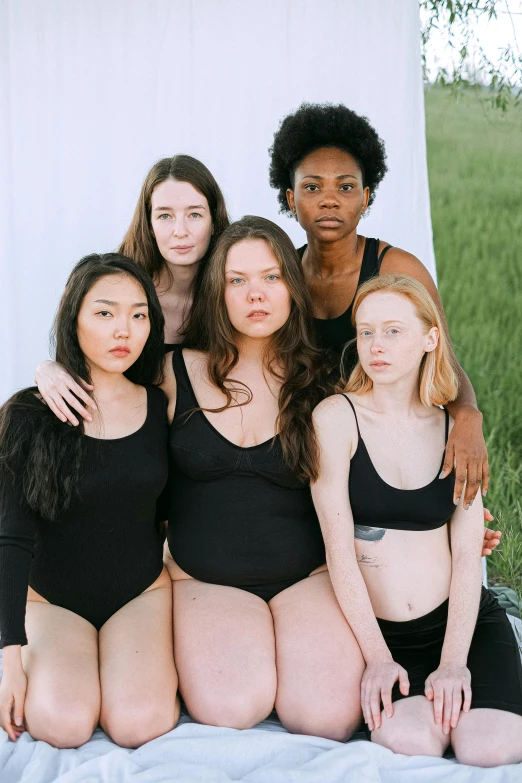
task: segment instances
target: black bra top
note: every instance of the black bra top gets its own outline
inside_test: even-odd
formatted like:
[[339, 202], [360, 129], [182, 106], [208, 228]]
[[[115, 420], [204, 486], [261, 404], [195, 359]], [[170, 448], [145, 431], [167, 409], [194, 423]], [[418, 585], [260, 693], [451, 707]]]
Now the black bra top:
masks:
[[202, 581], [233, 586], [260, 585], [303, 578], [325, 561], [324, 546], [309, 487], [297, 477], [285, 463], [279, 435], [252, 447], [241, 447], [228, 440], [214, 427], [200, 407], [190, 381], [182, 350], [174, 350], [172, 358], [177, 387], [176, 411], [170, 434], [170, 504], [168, 532], [169, 548], [176, 562], [189, 575]]
[[[347, 343], [356, 337], [356, 331], [352, 324], [352, 313], [353, 299], [346, 311], [336, 318], [328, 319], [313, 318], [319, 344], [323, 347], [332, 349], [336, 354], [341, 355], [344, 347]], [[392, 246], [388, 245], [382, 250], [380, 256], [378, 252], [380, 240], [373, 238], [366, 238], [360, 272], [356, 291], [368, 280], [379, 275], [381, 264], [385, 254]], [[352, 369], [358, 359], [354, 345], [345, 351], [345, 375], [348, 368]], [[297, 250], [301, 260], [308, 245], [305, 245]]]
[[[371, 460], [360, 432], [354, 405], [347, 396], [343, 395], [351, 406], [355, 417], [358, 435], [358, 444], [350, 464], [349, 489], [350, 503], [355, 524], [379, 528], [418, 531], [432, 530], [447, 524], [455, 510], [453, 499], [455, 478], [453, 470], [445, 479], [439, 479], [438, 475], [428, 484], [421, 488], [409, 490], [392, 487], [380, 477]], [[445, 409], [445, 439], [447, 442], [449, 427], [449, 414]], [[443, 456], [439, 472], [442, 468]]]

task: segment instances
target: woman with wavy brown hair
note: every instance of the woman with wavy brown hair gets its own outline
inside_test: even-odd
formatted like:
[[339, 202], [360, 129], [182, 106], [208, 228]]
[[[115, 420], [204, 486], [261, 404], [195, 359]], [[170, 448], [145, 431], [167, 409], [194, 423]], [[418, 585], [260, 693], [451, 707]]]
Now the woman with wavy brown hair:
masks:
[[359, 684], [364, 664], [359, 649], [335, 599], [325, 564], [324, 547], [306, 476], [313, 472], [314, 435], [310, 424], [313, 407], [332, 390], [324, 357], [310, 339], [311, 305], [296, 253], [287, 235], [278, 226], [262, 218], [246, 217], [226, 229], [216, 244], [195, 309], [197, 329], [187, 331], [186, 347], [171, 354], [164, 385], [173, 422], [170, 434], [170, 499], [167, 565], [173, 581], [176, 663], [182, 696], [191, 715], [201, 723], [240, 728], [252, 727], [276, 708], [282, 724], [291, 731], [345, 740], [356, 730], [360, 720]]
[[[214, 177], [202, 162], [188, 155], [177, 155], [157, 161], [144, 180], [132, 220], [118, 251], [139, 264], [154, 281], [165, 319], [166, 352], [182, 341], [193, 303], [197, 298], [204, 269], [217, 239], [229, 223], [224, 197]], [[43, 398], [53, 412], [62, 420], [78, 425], [77, 413], [87, 421], [92, 420], [89, 411], [95, 410], [94, 403], [87, 391], [92, 391], [92, 386], [86, 382], [78, 383], [57, 362], [43, 361], [37, 369], [35, 379]]]

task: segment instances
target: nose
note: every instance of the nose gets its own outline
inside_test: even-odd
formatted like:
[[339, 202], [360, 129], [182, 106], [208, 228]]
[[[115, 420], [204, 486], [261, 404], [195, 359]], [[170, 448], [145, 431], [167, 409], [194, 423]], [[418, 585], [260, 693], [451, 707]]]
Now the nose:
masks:
[[321, 199], [320, 204], [321, 207], [327, 209], [332, 209], [339, 208], [340, 204], [338, 195], [337, 191], [333, 190], [325, 190]]
[[372, 340], [371, 346], [371, 350], [372, 354], [379, 354], [384, 350], [381, 335], [375, 334]]
[[183, 216], [177, 216], [173, 222], [172, 231], [174, 237], [180, 238], [187, 237], [188, 233], [185, 217]]
[[114, 332], [115, 339], [128, 339], [129, 335], [129, 326], [126, 320], [124, 322], [123, 318], [120, 322], [115, 325], [115, 334]]
[[258, 282], [253, 281], [249, 287], [248, 294], [248, 298], [250, 302], [259, 301], [263, 301], [265, 297], [265, 293], [262, 285]]

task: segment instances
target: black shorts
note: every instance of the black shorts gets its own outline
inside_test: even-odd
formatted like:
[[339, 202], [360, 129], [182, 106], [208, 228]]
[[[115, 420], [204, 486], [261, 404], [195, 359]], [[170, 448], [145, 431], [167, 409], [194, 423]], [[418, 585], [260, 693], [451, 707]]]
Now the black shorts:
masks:
[[[483, 587], [476, 627], [473, 635], [467, 662], [471, 675], [472, 702], [470, 708], [487, 708], [503, 710], [522, 716], [522, 670], [520, 653], [513, 629], [504, 610], [500, 607], [495, 597]], [[425, 695], [425, 682], [428, 676], [438, 668], [447, 624], [448, 604], [448, 599], [437, 608], [423, 617], [403, 622], [395, 622], [378, 619], [379, 626], [394, 660], [407, 671], [410, 682], [409, 696]], [[392, 702], [404, 698], [396, 682], [392, 694]]]

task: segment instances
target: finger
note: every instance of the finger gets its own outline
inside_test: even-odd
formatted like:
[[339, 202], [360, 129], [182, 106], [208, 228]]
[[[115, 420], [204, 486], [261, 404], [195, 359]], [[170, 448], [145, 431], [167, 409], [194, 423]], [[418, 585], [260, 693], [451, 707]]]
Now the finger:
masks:
[[14, 705], [12, 710], [14, 723], [19, 730], [23, 730], [24, 709], [25, 699], [25, 693], [18, 693], [14, 695]]
[[48, 406], [50, 410], [54, 413], [57, 418], [63, 422], [67, 422], [67, 418], [65, 414], [61, 412], [61, 411], [54, 402], [51, 397], [47, 396], [48, 397], [43, 397], [44, 401]]
[[12, 698], [11, 701], [4, 706], [0, 713], [0, 725], [6, 732], [8, 736], [11, 741], [15, 742], [17, 738], [17, 734], [13, 725], [11, 721], [11, 716]]
[[425, 695], [428, 700], [431, 701], [434, 699], [434, 693], [433, 688], [429, 679], [427, 679], [425, 685]]
[[59, 418], [65, 417], [65, 420], [68, 421], [75, 426], [77, 426], [79, 422], [78, 421], [71, 410], [65, 403], [62, 397], [57, 393], [56, 396], [50, 397], [55, 405], [59, 411]]
[[450, 725], [452, 710], [452, 698], [453, 694], [452, 691], [444, 690], [443, 693], [443, 706], [442, 729], [444, 734], [449, 734], [450, 729]]
[[[94, 401], [90, 395], [80, 386], [74, 382], [64, 383], [65, 388], [69, 390], [88, 406], [95, 410], [97, 409], [96, 405]], [[92, 385], [90, 388], [93, 389]]]
[[489, 464], [487, 458], [482, 465], [482, 494], [484, 498], [487, 493], [489, 487], [490, 475]]
[[488, 556], [492, 554], [492, 549], [488, 548], [483, 548], [481, 556]]
[[374, 724], [375, 728], [380, 728], [381, 724], [380, 692], [374, 691], [370, 699], [370, 703], [372, 720]]
[[60, 390], [60, 392], [63, 398], [68, 404], [72, 408], [76, 411], [85, 419], [89, 421], [93, 421], [91, 415], [87, 410], [75, 396], [66, 389]]
[[383, 688], [381, 691], [381, 698], [383, 706], [383, 709], [387, 717], [390, 718], [393, 716], [392, 691], [392, 688]]
[[466, 511], [472, 503], [480, 487], [480, 478], [481, 474], [480, 467], [474, 462], [472, 462], [467, 464], [467, 479], [463, 503]]
[[[87, 390], [88, 391], [93, 391], [94, 389], [94, 385], [92, 384], [87, 383], [84, 379], [80, 378], [80, 382], [82, 385], [82, 387], [78, 387], [83, 393], [83, 389]], [[93, 400], [87, 394], [88, 400], [84, 400], [88, 403], [86, 404], [90, 404], [94, 405], [94, 409], [96, 409], [96, 407]], [[90, 403], [87, 401], [90, 400]]]
[[459, 718], [462, 705], [462, 691], [460, 683], [458, 687], [454, 689], [453, 694], [451, 710], [450, 723], [451, 728], [456, 728], [458, 723]]
[[[486, 522], [490, 522], [494, 521], [494, 517], [488, 509], [484, 507], [484, 519]], [[494, 532], [488, 529], [489, 532], [492, 533]]]
[[450, 441], [447, 442], [445, 453], [444, 460], [439, 478], [443, 479], [450, 474], [454, 466], [455, 454], [453, 446]]
[[399, 681], [400, 691], [402, 695], [407, 696], [409, 693], [410, 685], [408, 675], [405, 669], [399, 666]]
[[470, 684], [466, 681], [463, 686], [464, 698], [462, 708], [464, 712], [469, 712], [471, 707], [472, 695], [472, 690]]
[[441, 725], [442, 721], [443, 709], [443, 691], [439, 683], [435, 683], [433, 687], [434, 693], [433, 705], [434, 711], [434, 718], [436, 725]]
[[456, 468], [455, 473], [456, 474], [454, 492], [453, 499], [456, 506], [459, 503], [463, 494], [464, 487], [466, 480], [466, 471], [465, 467], [460, 466]]

